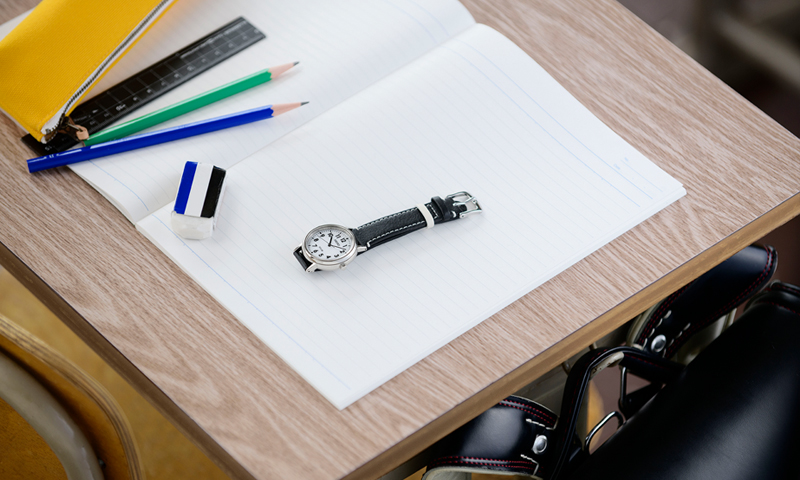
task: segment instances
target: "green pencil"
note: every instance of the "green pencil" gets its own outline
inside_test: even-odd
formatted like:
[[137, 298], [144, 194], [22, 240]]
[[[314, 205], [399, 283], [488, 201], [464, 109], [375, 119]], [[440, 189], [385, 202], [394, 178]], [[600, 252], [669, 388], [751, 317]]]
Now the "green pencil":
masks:
[[83, 140], [84, 145], [88, 146], [110, 141], [128, 136], [143, 130], [205, 106], [269, 81], [285, 72], [300, 62], [295, 62], [263, 70], [172, 105], [94, 134]]

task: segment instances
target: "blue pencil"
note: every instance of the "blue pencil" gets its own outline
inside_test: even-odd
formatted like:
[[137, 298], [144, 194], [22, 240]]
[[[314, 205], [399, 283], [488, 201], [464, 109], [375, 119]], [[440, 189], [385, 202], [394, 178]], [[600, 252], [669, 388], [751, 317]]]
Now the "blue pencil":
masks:
[[274, 117], [304, 105], [309, 102], [271, 105], [188, 124], [133, 136], [117, 140], [49, 155], [28, 160], [27, 164], [30, 173], [84, 161], [146, 147], [232, 127]]

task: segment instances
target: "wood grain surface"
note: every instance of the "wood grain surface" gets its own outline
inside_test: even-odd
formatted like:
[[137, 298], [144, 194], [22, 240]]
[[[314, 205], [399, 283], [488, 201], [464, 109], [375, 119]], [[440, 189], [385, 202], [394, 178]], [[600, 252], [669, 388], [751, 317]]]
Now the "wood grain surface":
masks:
[[[0, 267], [0, 318], [6, 317], [63, 356], [101, 384], [121, 406], [123, 414], [130, 422], [132, 432], [140, 454], [144, 477], [148, 480], [173, 480], [183, 478], [195, 480], [230, 480], [206, 456], [159, 413], [137, 391], [81, 340], [57, 317], [45, 307], [7, 271]], [[3, 420], [0, 420], [0, 431], [4, 432]], [[5, 457], [0, 452], [0, 465]], [[1, 471], [0, 479], [6, 480]], [[28, 476], [27, 480], [40, 477]]]
[[[605, 123], [687, 187], [687, 196], [457, 339], [341, 412], [337, 410], [141, 235], [103, 197], [65, 168], [30, 176], [23, 161], [31, 155], [19, 141], [20, 132], [9, 119], [0, 118], [0, 261], [232, 476], [239, 478], [374, 478], [396, 466], [562, 360], [800, 212], [800, 142], [612, 0], [464, 0], [476, 19], [497, 29], [516, 42]], [[32, 0], [0, 0], [0, 22], [31, 7]]]

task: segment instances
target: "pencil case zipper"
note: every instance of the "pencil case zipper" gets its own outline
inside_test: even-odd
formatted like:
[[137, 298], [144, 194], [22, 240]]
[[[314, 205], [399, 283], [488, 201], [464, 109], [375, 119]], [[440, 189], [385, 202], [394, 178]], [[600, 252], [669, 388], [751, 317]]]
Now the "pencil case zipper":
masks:
[[118, 60], [139, 37], [160, 15], [174, 0], [162, 0], [143, 19], [84, 82], [52, 118], [46, 121], [41, 131], [43, 135], [42, 143], [46, 143], [60, 132], [69, 134], [79, 140], [84, 140], [88, 135], [85, 128], [76, 124], [66, 115], [103, 74]]

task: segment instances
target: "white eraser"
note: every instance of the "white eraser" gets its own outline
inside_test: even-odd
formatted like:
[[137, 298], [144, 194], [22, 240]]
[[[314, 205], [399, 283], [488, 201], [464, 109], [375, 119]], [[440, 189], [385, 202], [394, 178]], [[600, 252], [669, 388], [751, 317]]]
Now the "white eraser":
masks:
[[226, 174], [225, 170], [210, 164], [191, 162], [186, 162], [178, 190], [174, 208], [171, 218], [171, 222], [174, 232], [184, 238], [191, 239], [202, 239], [210, 237], [214, 232], [217, 216], [222, 200], [226, 184]]

